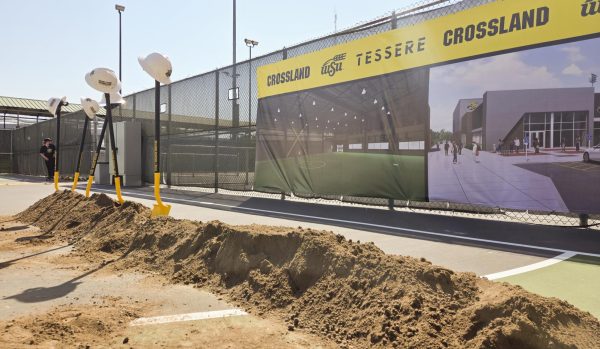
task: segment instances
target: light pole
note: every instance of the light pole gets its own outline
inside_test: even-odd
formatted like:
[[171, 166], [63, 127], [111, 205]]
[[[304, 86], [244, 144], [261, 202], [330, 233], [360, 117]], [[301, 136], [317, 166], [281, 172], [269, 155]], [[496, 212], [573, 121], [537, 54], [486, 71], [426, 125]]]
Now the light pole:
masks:
[[[122, 14], [125, 10], [125, 6], [117, 4], [115, 4], [115, 9], [118, 11], [119, 15], [119, 81], [123, 82], [122, 81]], [[120, 88], [119, 93], [120, 95], [122, 92]]]
[[258, 42], [250, 39], [245, 38], [244, 41], [247, 47], [249, 47], [249, 102], [249, 122], [248, 126], [249, 130], [249, 138], [250, 136], [251, 125], [252, 107], [252, 48], [258, 45]]

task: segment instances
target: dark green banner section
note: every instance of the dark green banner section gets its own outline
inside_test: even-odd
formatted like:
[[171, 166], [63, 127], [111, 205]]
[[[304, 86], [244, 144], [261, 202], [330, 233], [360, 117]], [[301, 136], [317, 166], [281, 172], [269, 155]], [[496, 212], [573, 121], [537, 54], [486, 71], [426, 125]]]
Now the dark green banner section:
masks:
[[375, 197], [396, 199], [427, 200], [425, 151], [429, 117], [428, 97], [429, 93], [429, 69], [418, 69], [294, 93], [266, 98], [259, 100], [255, 190], [292, 193], [298, 196], [317, 197], [333, 195]]

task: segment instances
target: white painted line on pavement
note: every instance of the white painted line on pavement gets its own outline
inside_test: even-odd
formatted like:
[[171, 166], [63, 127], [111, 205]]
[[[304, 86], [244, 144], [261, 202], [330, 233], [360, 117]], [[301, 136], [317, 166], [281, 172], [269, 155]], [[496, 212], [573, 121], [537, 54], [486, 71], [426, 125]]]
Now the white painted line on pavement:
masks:
[[[176, 198], [172, 198], [161, 195], [163, 201], [168, 200], [173, 203], [184, 202], [209, 206], [214, 206], [263, 213], [276, 214], [293, 217], [315, 219], [325, 221], [359, 225], [370, 227], [409, 232], [425, 235], [450, 238], [461, 240], [480, 242], [507, 246], [562, 253], [572, 253], [585, 256], [600, 258], [600, 254], [567, 250], [547, 247], [524, 244], [485, 239], [454, 235], [414, 229], [408, 228], [390, 226], [364, 222], [338, 219], [277, 211], [251, 208], [193, 200]], [[153, 195], [144, 194], [132, 192], [128, 192], [122, 191], [125, 195], [129, 194], [146, 197], [153, 199]], [[112, 194], [112, 190], [96, 189], [95, 190]]]
[[171, 323], [178, 322], [212, 319], [229, 317], [236, 316], [244, 316], [249, 314], [239, 309], [227, 309], [229, 310], [212, 311], [192, 313], [182, 314], [163, 316], [139, 318], [130, 322], [130, 326], [135, 326], [150, 325]]
[[566, 252], [553, 258], [529, 265], [496, 273], [483, 276], [490, 280], [495, 280], [507, 277], [525, 273], [536, 270], [548, 267], [554, 265], [570, 258], [571, 258], [578, 254], [574, 252]]

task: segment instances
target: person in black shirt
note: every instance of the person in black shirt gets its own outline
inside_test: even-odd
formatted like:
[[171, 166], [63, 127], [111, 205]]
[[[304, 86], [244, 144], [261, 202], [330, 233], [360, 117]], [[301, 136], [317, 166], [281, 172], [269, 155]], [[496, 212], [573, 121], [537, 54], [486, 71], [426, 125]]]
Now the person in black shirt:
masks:
[[48, 138], [45, 138], [42, 146], [40, 149], [40, 156], [44, 159], [46, 166], [48, 174], [47, 181], [53, 180], [53, 176], [55, 168], [55, 162], [54, 155], [56, 149], [52, 142], [52, 139]]

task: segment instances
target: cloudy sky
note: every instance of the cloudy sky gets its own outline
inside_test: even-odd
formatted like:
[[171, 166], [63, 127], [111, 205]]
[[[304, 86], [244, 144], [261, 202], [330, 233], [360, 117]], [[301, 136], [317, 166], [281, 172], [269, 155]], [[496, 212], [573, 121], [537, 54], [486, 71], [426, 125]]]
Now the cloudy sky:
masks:
[[486, 91], [516, 89], [550, 88], [567, 87], [590, 87], [588, 80], [591, 73], [600, 74], [600, 39], [592, 39], [584, 41], [525, 51], [433, 68], [431, 72], [430, 95], [431, 119], [431, 128], [435, 130], [445, 129], [452, 130], [452, 114], [459, 99], [468, 98], [481, 98]]

